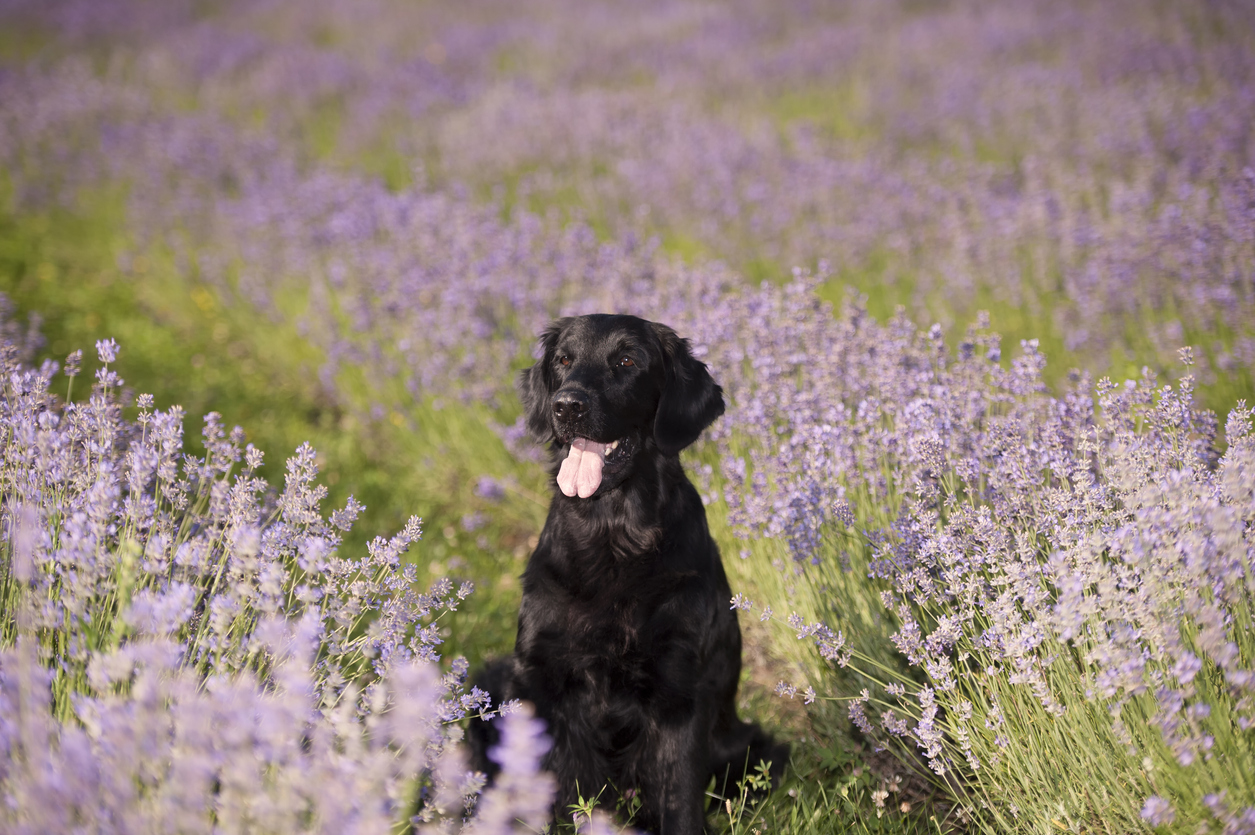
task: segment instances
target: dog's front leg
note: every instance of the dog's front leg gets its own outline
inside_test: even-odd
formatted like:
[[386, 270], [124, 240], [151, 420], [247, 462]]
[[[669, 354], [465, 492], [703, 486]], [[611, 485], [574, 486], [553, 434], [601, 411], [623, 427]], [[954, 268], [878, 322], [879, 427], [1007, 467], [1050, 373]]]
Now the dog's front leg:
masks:
[[[704, 823], [703, 793], [707, 776], [702, 756], [704, 735], [698, 730], [702, 723], [700, 715], [693, 715], [687, 721], [660, 726], [656, 731], [653, 761], [642, 776], [644, 795], [652, 809], [651, 820], [643, 821], [657, 835], [702, 835]], [[695, 714], [705, 713], [699, 709]]]

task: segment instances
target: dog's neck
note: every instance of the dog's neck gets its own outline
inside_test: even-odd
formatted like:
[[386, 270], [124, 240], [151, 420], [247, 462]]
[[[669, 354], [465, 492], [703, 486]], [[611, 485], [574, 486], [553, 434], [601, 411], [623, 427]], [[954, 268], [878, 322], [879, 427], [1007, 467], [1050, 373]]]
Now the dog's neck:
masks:
[[[637, 470], [624, 482], [603, 494], [584, 499], [566, 496], [555, 489], [548, 527], [558, 526], [563, 537], [577, 550], [587, 553], [598, 553], [613, 557], [616, 561], [647, 556], [656, 552], [669, 519], [684, 502], [681, 492], [688, 483], [678, 456], [661, 459], [660, 465]], [[644, 456], [641, 463], [650, 463], [649, 456]]]

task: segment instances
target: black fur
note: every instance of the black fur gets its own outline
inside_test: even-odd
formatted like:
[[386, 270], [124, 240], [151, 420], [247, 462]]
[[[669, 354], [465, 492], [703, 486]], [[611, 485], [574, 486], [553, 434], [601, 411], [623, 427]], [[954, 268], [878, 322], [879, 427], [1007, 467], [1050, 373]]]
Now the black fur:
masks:
[[[589, 498], [568, 497], [555, 488], [548, 518], [522, 578], [523, 594], [514, 656], [491, 663], [476, 679], [496, 700], [522, 699], [532, 703], [555, 741], [543, 765], [557, 777], [556, 815], [566, 819], [575, 800], [634, 789], [643, 802], [633, 825], [661, 835], [697, 835], [704, 827], [704, 791], [712, 775], [721, 783], [766, 759], [779, 774], [789, 753], [757, 726], [737, 718], [735, 699], [741, 664], [741, 639], [729, 585], [698, 494], [684, 473], [677, 455], [725, 410], [720, 387], [672, 329], [631, 316], [603, 314], [558, 320], [541, 335], [544, 357], [520, 376], [520, 391], [530, 432], [553, 449], [553, 474], [577, 436], [603, 443], [622, 439], [617, 462], [608, 457], [599, 489]], [[476, 766], [492, 775], [495, 768], [485, 754], [497, 736], [492, 723], [476, 720], [469, 731]]]

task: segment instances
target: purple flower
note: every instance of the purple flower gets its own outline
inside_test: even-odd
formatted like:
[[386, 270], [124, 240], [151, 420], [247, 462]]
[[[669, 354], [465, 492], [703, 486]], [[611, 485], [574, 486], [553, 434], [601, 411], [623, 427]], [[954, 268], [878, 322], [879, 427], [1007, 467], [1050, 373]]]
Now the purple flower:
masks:
[[493, 787], [484, 793], [477, 806], [477, 815], [472, 824], [472, 832], [499, 833], [540, 829], [547, 822], [554, 792], [553, 778], [541, 770], [541, 760], [552, 744], [545, 734], [544, 723], [533, 717], [529, 708], [523, 707], [501, 717], [501, 743], [489, 751], [489, 756], [502, 767]]
[[870, 697], [868, 689], [863, 689], [859, 696], [850, 701], [848, 708], [848, 717], [861, 732], [869, 735], [874, 734], [874, 729], [865, 713], [865, 705]]
[[110, 338], [105, 340], [98, 340], [96, 343], [96, 348], [99, 359], [102, 363], [108, 364], [116, 361], [118, 353], [118, 345], [114, 339]]
[[1170, 803], [1158, 795], [1153, 795], [1147, 798], [1140, 813], [1141, 818], [1156, 827], [1170, 825], [1175, 821], [1175, 813]]
[[72, 378], [78, 375], [81, 371], [82, 359], [82, 349], [71, 352], [67, 357], [64, 372], [65, 376]]
[[1184, 652], [1178, 659], [1176, 663], [1173, 667], [1173, 673], [1181, 684], [1189, 684], [1202, 667], [1202, 661], [1192, 653], [1188, 652]]
[[499, 501], [505, 497], [505, 489], [500, 482], [490, 476], [481, 476], [477, 482], [474, 491], [475, 495], [493, 502]]
[[[388, 828], [408, 805], [406, 787], [428, 774], [439, 791], [445, 770], [435, 767], [455, 741], [448, 723], [485, 707], [486, 694], [466, 686], [466, 663], [455, 660], [444, 677], [434, 669], [440, 637], [433, 621], [471, 594], [471, 585], [438, 580], [426, 594], [415, 593], [416, 567], [398, 564], [401, 553], [422, 535], [416, 516], [392, 539], [378, 539], [364, 555], [344, 552], [338, 534], [361, 508], [352, 502], [329, 522], [321, 513], [313, 450], [304, 445], [288, 463], [287, 487], [275, 500], [254, 472], [259, 455], [239, 469], [245, 442], [241, 431], [226, 432], [215, 413], [206, 416], [204, 458], [183, 453], [181, 411], [141, 411], [136, 425], [126, 422], [111, 383], [103, 380], [88, 402], [65, 404], [48, 393], [53, 366], [35, 372], [7, 367], [0, 418], [5, 460], [23, 465], [0, 468], [3, 491], [15, 501], [9, 536], [16, 584], [5, 602], [17, 643], [0, 658], [0, 749], [26, 751], [0, 777], [4, 792], [40, 800], [0, 812], [8, 826], [55, 832], [77, 823], [98, 829], [123, 818], [149, 829], [197, 830], [213, 815], [219, 826], [290, 829], [296, 816], [311, 815], [335, 830]], [[62, 669], [76, 685], [52, 691], [46, 669]], [[56, 634], [39, 655], [30, 652], [32, 639]], [[458, 776], [447, 793], [478, 790]], [[363, 692], [354, 683], [370, 672], [374, 678]], [[100, 354], [117, 355], [111, 341]], [[339, 790], [348, 774], [353, 790]]]

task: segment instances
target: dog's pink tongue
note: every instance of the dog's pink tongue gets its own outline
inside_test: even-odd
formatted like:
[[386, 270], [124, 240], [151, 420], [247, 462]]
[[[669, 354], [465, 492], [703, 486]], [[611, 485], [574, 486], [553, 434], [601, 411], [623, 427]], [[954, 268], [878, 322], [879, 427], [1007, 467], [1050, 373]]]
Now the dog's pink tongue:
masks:
[[557, 478], [557, 483], [564, 494], [569, 497], [589, 498], [595, 492], [601, 483], [606, 445], [583, 438], [575, 438], [572, 442], [568, 457], [562, 462]]

